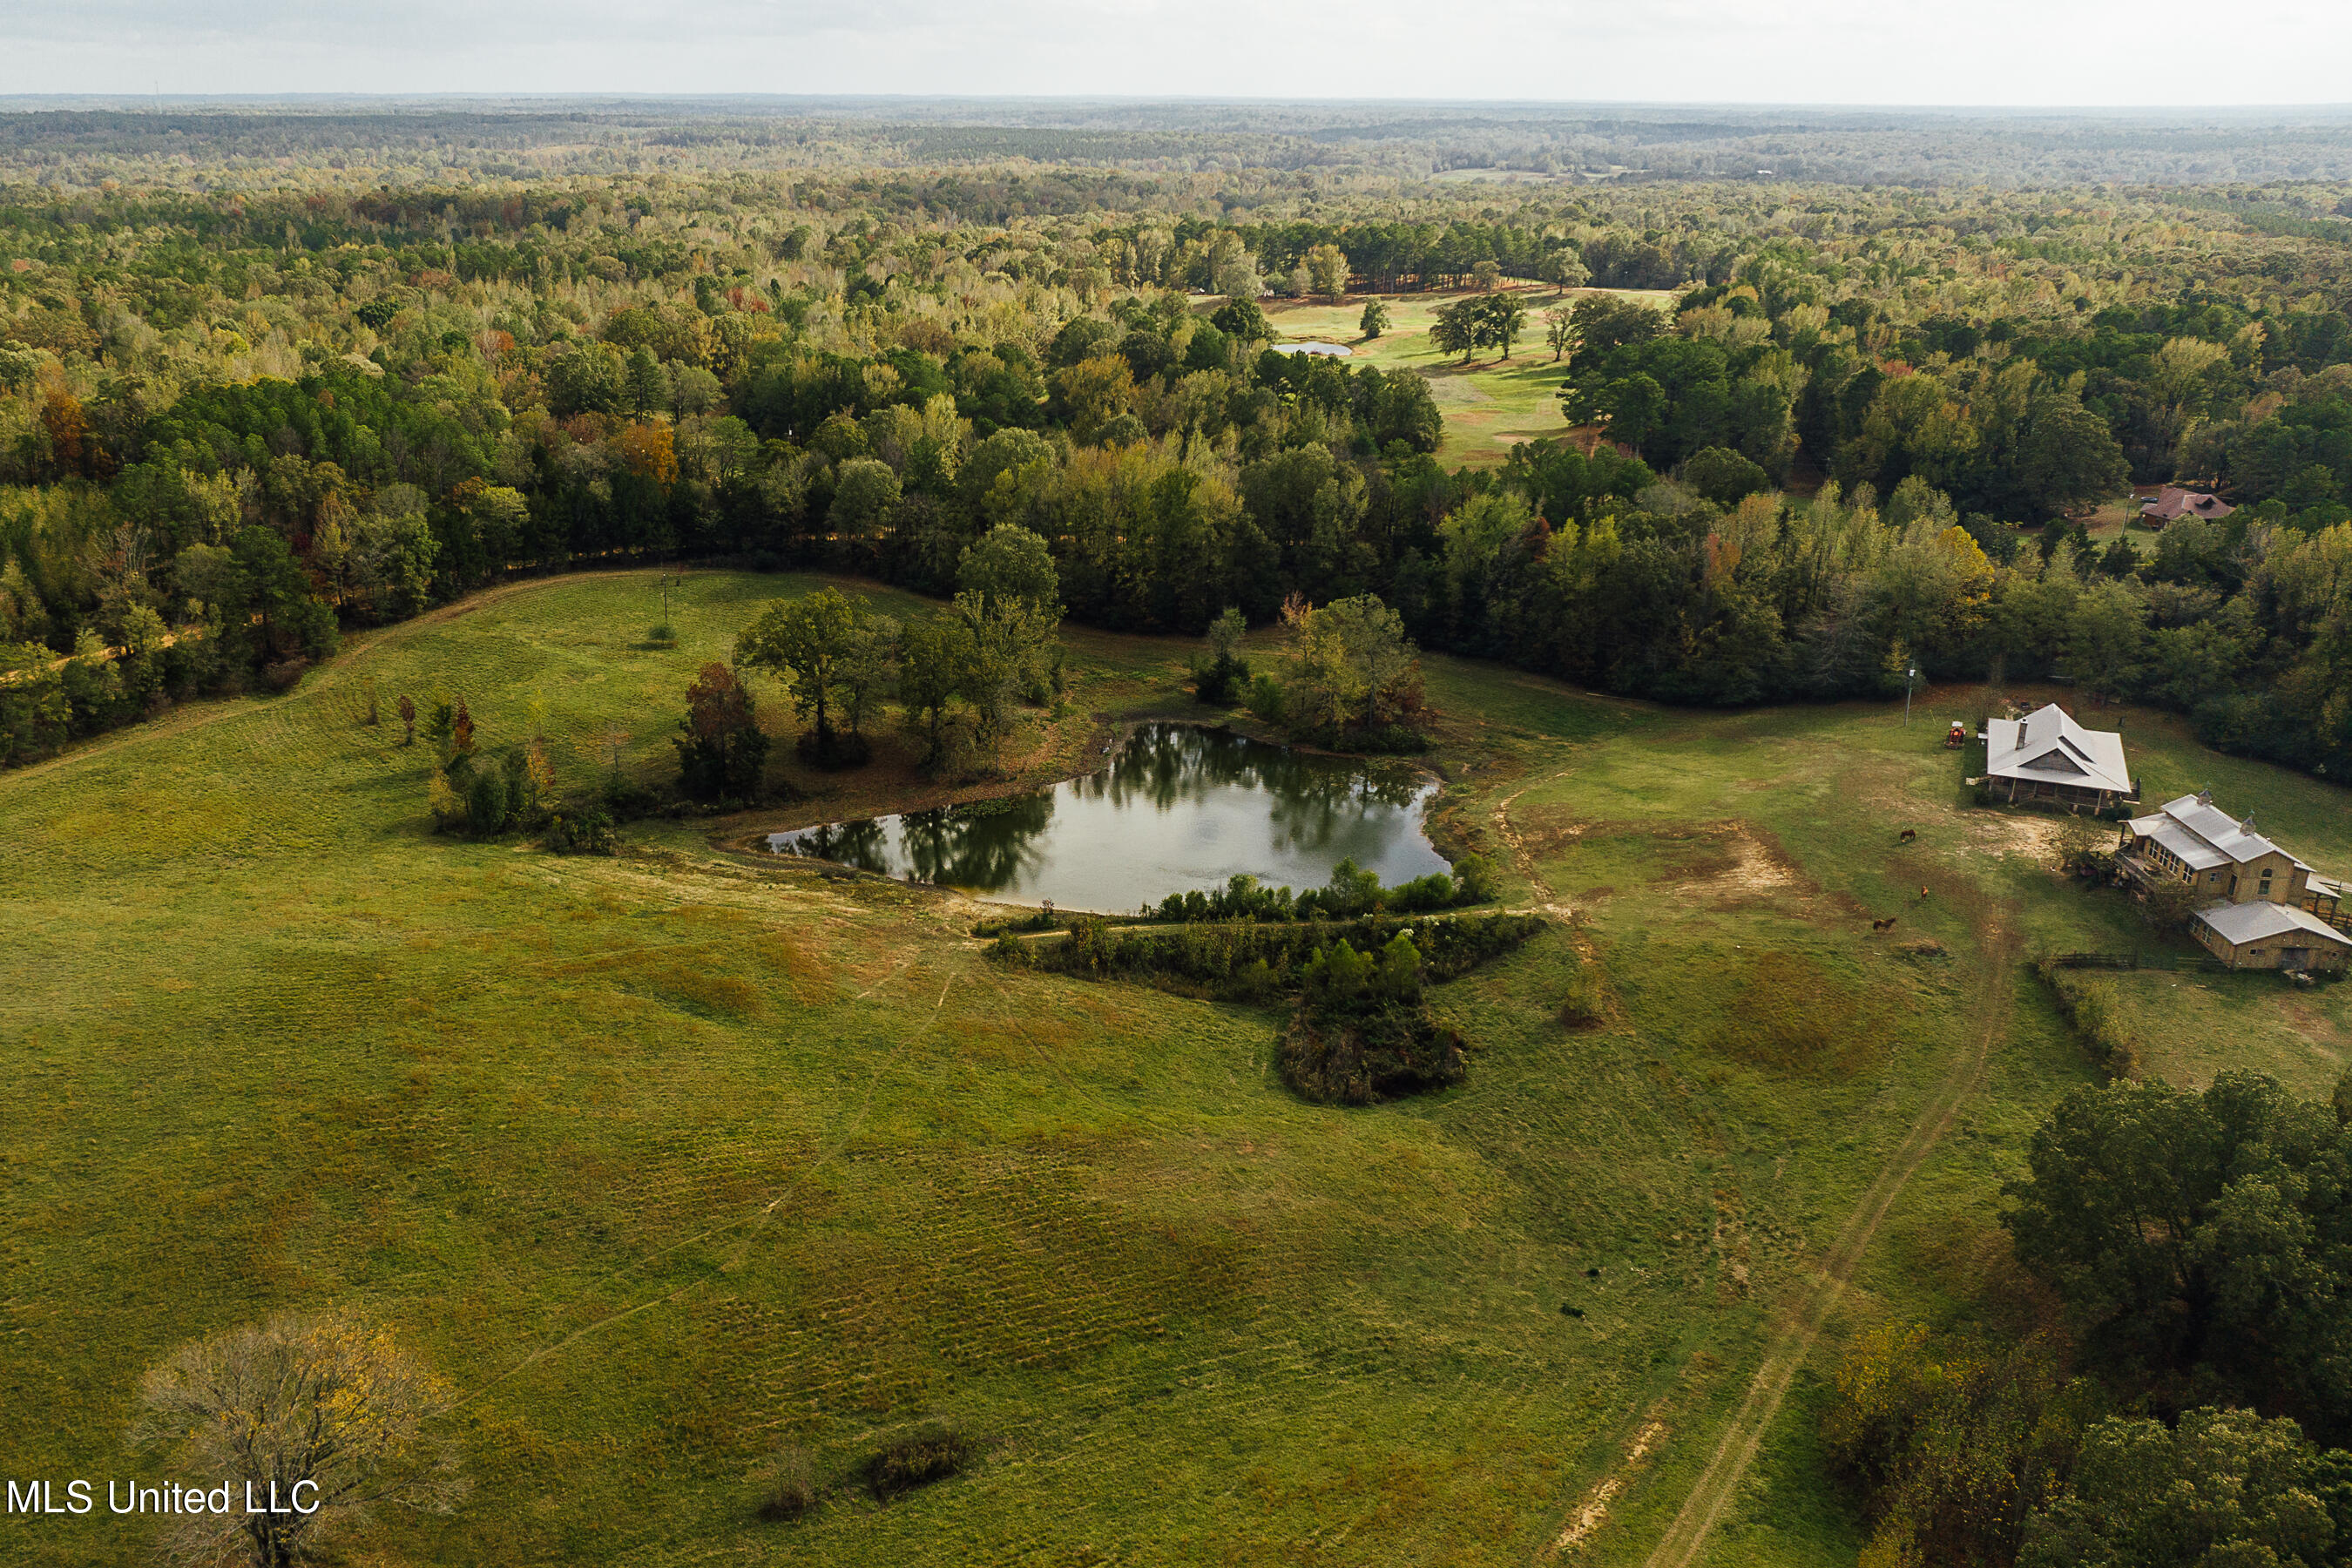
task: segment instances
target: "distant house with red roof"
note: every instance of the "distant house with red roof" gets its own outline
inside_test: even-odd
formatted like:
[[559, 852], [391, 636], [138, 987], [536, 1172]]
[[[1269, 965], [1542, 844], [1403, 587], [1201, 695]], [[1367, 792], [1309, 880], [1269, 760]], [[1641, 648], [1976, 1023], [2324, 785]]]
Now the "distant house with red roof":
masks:
[[2229, 517], [2237, 509], [2213, 495], [2168, 484], [2161, 487], [2158, 494], [2143, 500], [2139, 513], [2144, 521], [2159, 528], [2185, 517], [2195, 517], [2210, 521]]

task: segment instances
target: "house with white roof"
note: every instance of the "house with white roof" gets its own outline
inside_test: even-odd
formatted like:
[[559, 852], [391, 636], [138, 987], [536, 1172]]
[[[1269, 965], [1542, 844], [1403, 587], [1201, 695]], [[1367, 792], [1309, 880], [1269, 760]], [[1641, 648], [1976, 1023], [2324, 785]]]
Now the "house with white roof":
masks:
[[2137, 789], [2130, 776], [2119, 733], [2086, 730], [2053, 702], [2019, 720], [1990, 719], [1979, 735], [1987, 744], [1987, 782], [1995, 795], [2005, 802], [2057, 805], [2074, 810], [2102, 810], [2116, 801], [2137, 799]]

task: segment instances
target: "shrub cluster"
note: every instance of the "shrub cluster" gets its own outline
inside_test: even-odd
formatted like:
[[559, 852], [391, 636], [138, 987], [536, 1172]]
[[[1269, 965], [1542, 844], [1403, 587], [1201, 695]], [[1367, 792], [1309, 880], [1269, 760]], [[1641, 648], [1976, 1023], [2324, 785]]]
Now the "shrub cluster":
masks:
[[766, 1523], [793, 1522], [805, 1517], [828, 1497], [864, 1491], [882, 1504], [963, 1471], [981, 1452], [981, 1444], [951, 1421], [929, 1420], [889, 1438], [876, 1449], [862, 1456], [836, 1452], [825, 1460], [803, 1446], [786, 1446], [761, 1472], [756, 1515]]
[[2046, 959], [2038, 962], [2035, 969], [2049, 986], [2056, 1006], [2095, 1065], [2113, 1078], [2129, 1078], [2137, 1065], [2137, 1042], [2124, 1024], [2114, 986], [2106, 981], [2087, 978], [2059, 968]]
[[1326, 1104], [1360, 1105], [1442, 1088], [1460, 1081], [1465, 1071], [1461, 1036], [1436, 1022], [1421, 1004], [1382, 1003], [1344, 1012], [1301, 1005], [1286, 1026], [1279, 1042], [1279, 1062], [1284, 1081], [1305, 1099]]
[[1309, 920], [1279, 924], [1197, 923], [1171, 931], [1120, 930], [1096, 917], [1076, 917], [1066, 940], [1033, 944], [998, 942], [999, 956], [1050, 972], [1169, 982], [1225, 1000], [1256, 1002], [1299, 990], [1318, 952], [1342, 942], [1363, 953], [1382, 949], [1400, 932], [1410, 929], [1425, 979], [1447, 981], [1526, 942], [1546, 925], [1541, 916], [1496, 914], [1410, 922], [1394, 917], [1370, 916], [1349, 921]]
[[933, 1422], [891, 1440], [867, 1461], [865, 1472], [866, 1483], [876, 1498], [883, 1502], [958, 1473], [969, 1465], [977, 1448], [968, 1436], [953, 1426]]
[[1377, 873], [1359, 868], [1351, 858], [1340, 861], [1326, 886], [1295, 894], [1287, 886], [1269, 887], [1245, 873], [1233, 876], [1224, 889], [1204, 893], [1197, 890], [1170, 895], [1156, 905], [1143, 905], [1141, 914], [1169, 922], [1349, 919], [1378, 912], [1413, 913], [1439, 910], [1488, 901], [1495, 896], [1492, 870], [1482, 858], [1467, 855], [1450, 874], [1435, 873], [1387, 889], [1381, 885]]
[[1301, 1000], [1278, 1045], [1283, 1080], [1305, 1098], [1323, 1103], [1357, 1105], [1451, 1085], [1464, 1077], [1463, 1041], [1457, 1033], [1436, 1023], [1422, 1002], [1423, 961], [1410, 934], [1400, 929], [1377, 953], [1359, 952], [1345, 938], [1315, 952], [1299, 972]]

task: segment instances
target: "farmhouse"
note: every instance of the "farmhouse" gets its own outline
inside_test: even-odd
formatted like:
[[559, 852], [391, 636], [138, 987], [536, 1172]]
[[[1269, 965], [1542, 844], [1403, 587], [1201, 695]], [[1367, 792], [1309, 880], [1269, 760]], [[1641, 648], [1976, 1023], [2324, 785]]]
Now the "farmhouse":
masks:
[[2186, 516], [2217, 521], [2231, 515], [2236, 508], [2214, 496], [2168, 484], [2162, 487], [2158, 494], [2141, 502], [2140, 514], [2145, 522], [2158, 528]]
[[2256, 900], [2221, 906], [2200, 912], [2191, 923], [2191, 932], [2203, 946], [2235, 967], [2294, 970], [2341, 969], [2352, 964], [2352, 939], [2300, 907]]
[[2102, 810], [2114, 802], [2137, 799], [2137, 789], [2130, 778], [2120, 734], [2084, 729], [2053, 702], [2019, 720], [1989, 719], [1980, 736], [1987, 744], [1988, 784], [2003, 801], [2053, 804], [2074, 809]]

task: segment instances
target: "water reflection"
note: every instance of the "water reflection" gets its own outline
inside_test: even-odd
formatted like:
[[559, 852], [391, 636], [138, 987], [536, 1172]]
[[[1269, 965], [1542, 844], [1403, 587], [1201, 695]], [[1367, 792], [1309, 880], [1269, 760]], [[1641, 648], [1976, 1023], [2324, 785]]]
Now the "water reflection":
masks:
[[1340, 858], [1353, 858], [1391, 884], [1447, 868], [1422, 831], [1422, 809], [1433, 787], [1407, 771], [1303, 754], [1224, 731], [1163, 723], [1139, 728], [1102, 771], [1031, 795], [965, 806], [830, 825], [769, 836], [770, 848], [1026, 903], [1050, 898], [1064, 908], [1124, 911], [1177, 891], [1219, 888], [1236, 871], [1299, 888], [1320, 885]]

